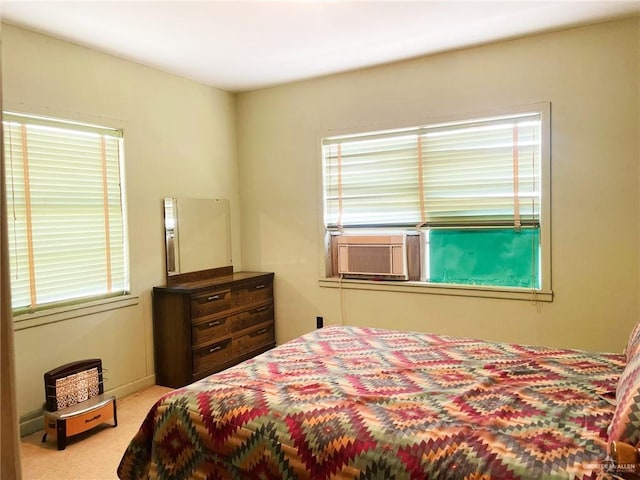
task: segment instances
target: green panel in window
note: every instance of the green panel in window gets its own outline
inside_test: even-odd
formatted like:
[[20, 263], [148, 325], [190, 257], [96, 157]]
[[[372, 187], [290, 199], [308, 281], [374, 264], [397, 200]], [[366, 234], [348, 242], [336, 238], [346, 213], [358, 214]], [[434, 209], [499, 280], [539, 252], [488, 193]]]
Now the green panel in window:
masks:
[[511, 228], [505, 229], [453, 229], [431, 230], [429, 234], [429, 262], [430, 282], [454, 284], [539, 288], [539, 229], [522, 229], [518, 232]]

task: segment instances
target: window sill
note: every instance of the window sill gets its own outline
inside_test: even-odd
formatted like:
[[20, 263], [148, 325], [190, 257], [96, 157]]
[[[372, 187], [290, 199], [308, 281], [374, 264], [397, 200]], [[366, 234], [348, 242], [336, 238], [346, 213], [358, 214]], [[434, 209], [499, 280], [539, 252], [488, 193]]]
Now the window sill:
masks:
[[14, 317], [14, 330], [17, 331], [85, 316], [132, 306], [138, 305], [140, 298], [136, 295], [122, 295], [79, 304], [71, 305], [43, 310], [37, 312], [18, 315]]
[[458, 296], [517, 300], [539, 302], [553, 302], [553, 292], [548, 290], [532, 290], [517, 288], [506, 288], [479, 286], [466, 286], [442, 284], [431, 284], [415, 281], [377, 281], [371, 280], [324, 278], [319, 280], [319, 287], [360, 290], [381, 291], [426, 294]]

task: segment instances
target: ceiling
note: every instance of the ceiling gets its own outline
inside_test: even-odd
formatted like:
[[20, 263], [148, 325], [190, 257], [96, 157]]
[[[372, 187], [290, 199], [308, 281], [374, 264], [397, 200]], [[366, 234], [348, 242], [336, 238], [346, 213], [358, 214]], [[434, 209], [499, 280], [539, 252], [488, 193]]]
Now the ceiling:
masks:
[[62, 1], [2, 0], [2, 21], [27, 28], [230, 91], [244, 91], [426, 55], [519, 36], [640, 14], [640, 1], [524, 1], [514, 0], [492, 1], [382, 1], [360, 0], [236, 1], [205, 0], [197, 1], [114, 1]]

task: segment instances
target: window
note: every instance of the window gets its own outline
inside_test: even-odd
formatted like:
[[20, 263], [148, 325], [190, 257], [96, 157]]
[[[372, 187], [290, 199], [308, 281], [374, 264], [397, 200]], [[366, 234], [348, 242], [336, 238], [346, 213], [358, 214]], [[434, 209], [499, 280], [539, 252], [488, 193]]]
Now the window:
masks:
[[32, 116], [4, 113], [3, 118], [12, 302], [14, 313], [33, 311], [49, 306], [127, 293], [129, 286], [127, 240], [124, 213], [122, 171], [123, 144], [122, 131]]
[[493, 116], [389, 131], [380, 131], [323, 138], [324, 221], [327, 232], [347, 234], [365, 231], [423, 231], [425, 240], [422, 246], [422, 280], [431, 284], [474, 285], [503, 288], [550, 289], [548, 213], [549, 205], [548, 183], [549, 161], [548, 148], [549, 108], [545, 105]]

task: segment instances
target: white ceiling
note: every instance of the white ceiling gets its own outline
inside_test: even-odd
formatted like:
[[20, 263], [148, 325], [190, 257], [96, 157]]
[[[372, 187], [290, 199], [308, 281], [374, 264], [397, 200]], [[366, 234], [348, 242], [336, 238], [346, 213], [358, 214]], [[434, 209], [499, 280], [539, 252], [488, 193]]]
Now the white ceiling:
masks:
[[491, 1], [383, 1], [361, 0], [235, 1], [206, 0], [200, 1], [114, 1], [59, 1], [3, 0], [1, 8], [2, 20], [230, 91], [243, 91], [406, 59], [428, 54], [534, 33], [640, 14], [640, 1], [523, 1], [513, 0]]

